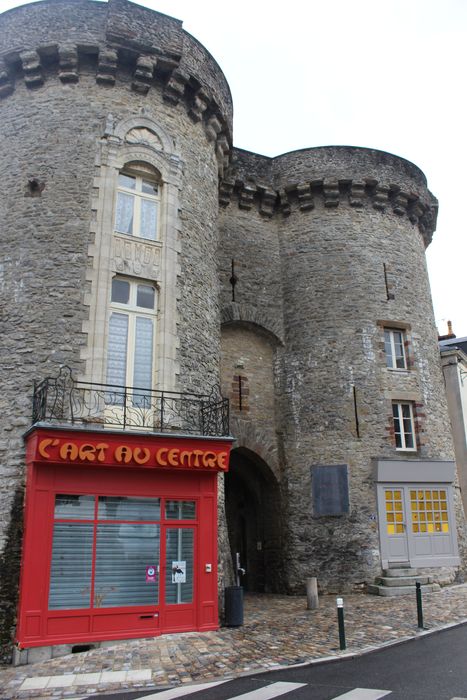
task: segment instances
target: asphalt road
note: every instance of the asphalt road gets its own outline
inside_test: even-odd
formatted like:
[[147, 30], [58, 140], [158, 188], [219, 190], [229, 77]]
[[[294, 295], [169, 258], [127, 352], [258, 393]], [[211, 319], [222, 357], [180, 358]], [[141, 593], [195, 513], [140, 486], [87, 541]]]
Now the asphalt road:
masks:
[[374, 700], [383, 697], [393, 700], [467, 700], [467, 625], [463, 625], [419, 638], [411, 641], [351, 659], [316, 664], [255, 675], [196, 690], [191, 686], [155, 693], [122, 693], [113, 695], [93, 696], [93, 700], [100, 698], [120, 700], [131, 700], [144, 697], [148, 700], [174, 700], [179, 697], [188, 700], [230, 700], [239, 696], [243, 700], [272, 700], [278, 696], [287, 700]]

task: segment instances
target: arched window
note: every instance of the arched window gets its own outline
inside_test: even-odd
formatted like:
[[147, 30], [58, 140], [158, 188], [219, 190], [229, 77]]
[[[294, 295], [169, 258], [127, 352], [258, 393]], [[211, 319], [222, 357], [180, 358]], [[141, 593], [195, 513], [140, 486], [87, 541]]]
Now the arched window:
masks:
[[126, 169], [119, 173], [116, 205], [115, 224], [114, 228], [115, 232], [154, 241], [159, 238], [159, 221], [160, 185], [151, 173], [124, 168]]

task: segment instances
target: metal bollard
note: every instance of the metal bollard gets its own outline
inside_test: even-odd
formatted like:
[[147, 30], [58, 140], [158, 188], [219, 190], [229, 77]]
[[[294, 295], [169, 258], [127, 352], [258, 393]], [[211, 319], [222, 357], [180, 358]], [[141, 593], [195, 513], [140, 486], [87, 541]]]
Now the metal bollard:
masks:
[[344, 623], [344, 605], [343, 598], [336, 598], [337, 610], [338, 622], [339, 634], [339, 638], [340, 650], [345, 650], [346, 648], [345, 632]]
[[422, 600], [421, 584], [417, 581], [415, 585], [416, 587], [417, 614], [418, 624], [418, 629], [423, 629], [424, 627], [423, 615]]

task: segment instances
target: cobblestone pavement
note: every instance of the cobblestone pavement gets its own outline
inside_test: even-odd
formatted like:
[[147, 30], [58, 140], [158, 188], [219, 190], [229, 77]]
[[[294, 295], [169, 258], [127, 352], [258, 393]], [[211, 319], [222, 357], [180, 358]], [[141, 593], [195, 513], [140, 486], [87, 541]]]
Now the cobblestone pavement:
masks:
[[[415, 595], [407, 597], [386, 598], [362, 594], [344, 596], [347, 652], [340, 652], [339, 647], [335, 596], [321, 596], [319, 610], [307, 611], [305, 598], [274, 595], [247, 595], [245, 601], [245, 624], [239, 628], [222, 628], [216, 632], [167, 635], [156, 638], [118, 642], [114, 645], [17, 668], [4, 668], [0, 673], [0, 698], [75, 698], [103, 691], [156, 688], [237, 676], [253, 672], [376, 647], [419, 634]], [[467, 584], [443, 588], [440, 592], [423, 594], [424, 627], [433, 630], [453, 623], [467, 621]]]

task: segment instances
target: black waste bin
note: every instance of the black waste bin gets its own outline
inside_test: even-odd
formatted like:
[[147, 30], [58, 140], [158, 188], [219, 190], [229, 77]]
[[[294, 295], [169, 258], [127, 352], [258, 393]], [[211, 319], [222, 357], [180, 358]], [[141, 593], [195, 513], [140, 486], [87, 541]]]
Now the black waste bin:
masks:
[[243, 588], [240, 586], [231, 586], [225, 588], [225, 626], [239, 626], [243, 625]]

